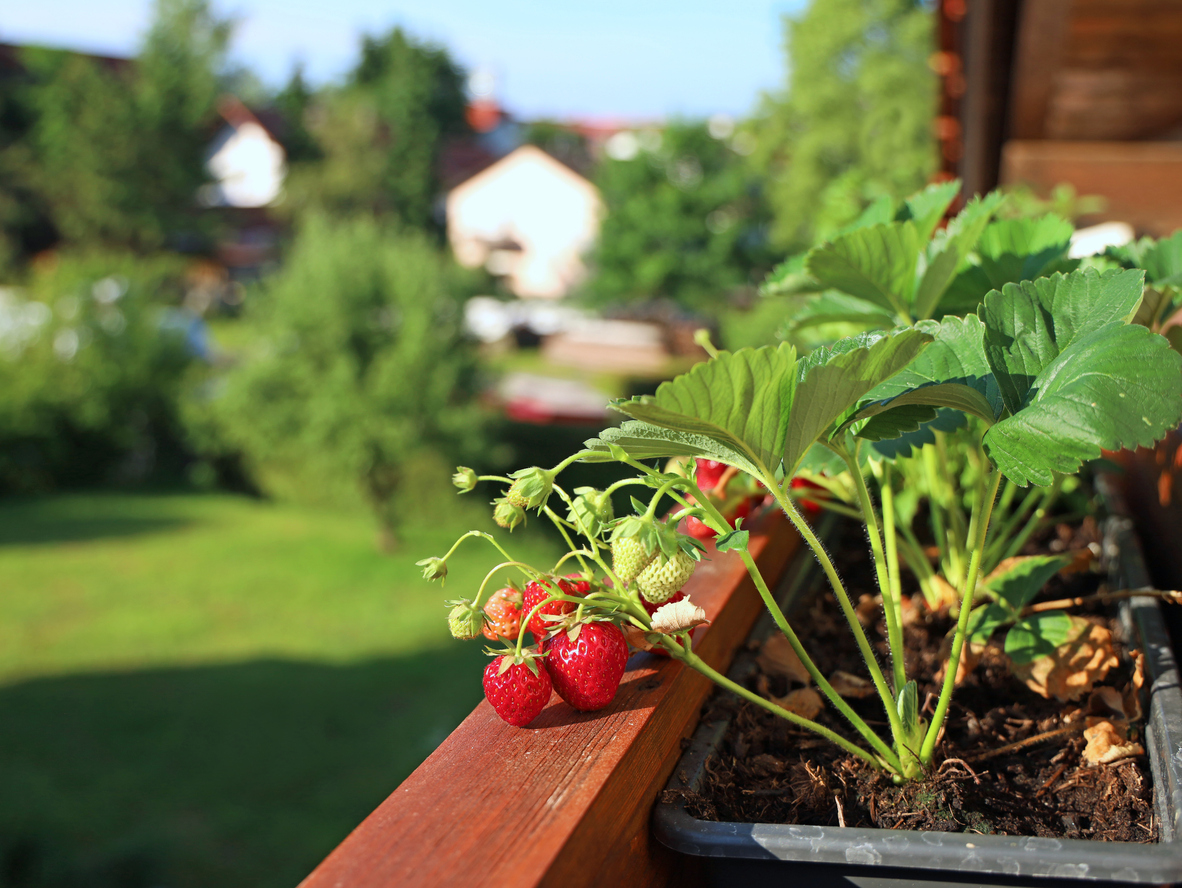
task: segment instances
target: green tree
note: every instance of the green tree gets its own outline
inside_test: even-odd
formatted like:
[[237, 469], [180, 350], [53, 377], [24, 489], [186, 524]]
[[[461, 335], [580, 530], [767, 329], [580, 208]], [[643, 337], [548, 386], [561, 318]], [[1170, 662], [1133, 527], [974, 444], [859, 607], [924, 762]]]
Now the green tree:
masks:
[[230, 23], [215, 19], [206, 0], [156, 0], [153, 21], [135, 65], [116, 66], [72, 53], [48, 50], [27, 50], [24, 60], [31, 73], [28, 100], [32, 122], [28, 129], [27, 162], [36, 190], [57, 233], [67, 244], [152, 250], [164, 244], [171, 234], [194, 227], [193, 205], [197, 189], [206, 178], [204, 158], [215, 113]]
[[291, 178], [289, 208], [294, 212], [309, 208], [344, 215], [358, 211], [377, 212], [419, 229], [432, 227], [434, 202], [439, 190], [436, 169], [439, 155], [447, 139], [466, 131], [463, 74], [444, 49], [415, 41], [398, 27], [385, 36], [364, 38], [361, 59], [343, 88], [325, 91], [308, 111], [308, 124], [324, 159], [296, 165]]
[[936, 108], [937, 80], [927, 63], [934, 48], [934, 25], [930, 5], [920, 0], [815, 0], [799, 17], [787, 19], [786, 47], [791, 71], [786, 92], [767, 98], [753, 127], [758, 147], [756, 156], [770, 177], [769, 197], [775, 212], [773, 238], [780, 246], [799, 247], [855, 219], [864, 207], [883, 194], [898, 199], [922, 186], [936, 167], [936, 146], [931, 127]]
[[726, 306], [727, 295], [758, 280], [767, 269], [766, 228], [769, 216], [755, 172], [725, 139], [712, 136], [705, 124], [675, 123], [658, 133], [641, 134], [636, 155], [628, 159], [604, 159], [595, 178], [607, 211], [592, 258], [593, 276], [586, 289], [586, 300], [595, 305], [629, 303], [664, 298], [694, 310], [715, 311]]
[[475, 354], [461, 340], [461, 286], [457, 271], [422, 233], [398, 233], [369, 218], [340, 222], [313, 213], [303, 221], [283, 268], [251, 302], [246, 318], [258, 334], [259, 349], [227, 376], [224, 393], [212, 407], [232, 442], [241, 447], [262, 479], [285, 474], [303, 484], [322, 486], [342, 482], [358, 487], [372, 506], [390, 542], [396, 527], [395, 499], [411, 460], [427, 450], [463, 456], [480, 451], [481, 415], [468, 398]]

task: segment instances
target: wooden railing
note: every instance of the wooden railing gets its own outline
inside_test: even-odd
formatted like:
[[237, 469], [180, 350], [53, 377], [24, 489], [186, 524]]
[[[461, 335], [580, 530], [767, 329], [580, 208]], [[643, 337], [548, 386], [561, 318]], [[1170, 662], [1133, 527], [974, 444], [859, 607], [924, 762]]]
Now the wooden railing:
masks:
[[[615, 701], [601, 713], [578, 713], [556, 696], [527, 730], [504, 725], [484, 701], [402, 785], [314, 870], [301, 888], [367, 888], [381, 886], [495, 886], [499, 888], [531, 888], [535, 886], [693, 886], [700, 883], [697, 869], [651, 839], [648, 824], [652, 804], [674, 767], [711, 686], [706, 678], [676, 662], [648, 654], [633, 655]], [[741, 560], [733, 553], [720, 554], [711, 549], [685, 590], [713, 621], [695, 631], [695, 651], [716, 668], [725, 669], [763, 607]], [[753, 523], [749, 548], [770, 584], [782, 574], [800, 539], [778, 510]]]

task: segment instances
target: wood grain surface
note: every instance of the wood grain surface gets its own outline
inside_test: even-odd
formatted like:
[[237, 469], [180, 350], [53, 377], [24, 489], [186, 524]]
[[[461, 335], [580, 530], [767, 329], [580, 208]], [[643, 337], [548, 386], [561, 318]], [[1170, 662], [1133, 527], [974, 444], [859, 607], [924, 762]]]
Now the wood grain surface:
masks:
[[[642, 653], [633, 656], [615, 701], [599, 713], [578, 713], [555, 695], [529, 729], [506, 726], [484, 701], [405, 782], [305, 879], [301, 888], [367, 888], [371, 886], [590, 886], [694, 886], [702, 883], [696, 865], [652, 841], [648, 823], [652, 804], [680, 756], [682, 739], [690, 733], [712, 684], [674, 661]], [[711, 549], [685, 590], [713, 621], [695, 633], [695, 651], [717, 668], [726, 668], [763, 606], [739, 558], [733, 553], [720, 554]], [[750, 549], [767, 581], [774, 586], [800, 541], [784, 516], [776, 510], [753, 524]]]

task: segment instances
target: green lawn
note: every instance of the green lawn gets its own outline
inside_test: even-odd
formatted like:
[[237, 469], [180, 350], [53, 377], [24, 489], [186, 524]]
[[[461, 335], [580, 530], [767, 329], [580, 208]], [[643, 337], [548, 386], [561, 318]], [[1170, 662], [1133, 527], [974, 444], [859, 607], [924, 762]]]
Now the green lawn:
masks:
[[[228, 496], [86, 495], [0, 505], [0, 885], [75, 886], [293, 886], [441, 741], [480, 698], [481, 645], [448, 637], [440, 587], [422, 581], [414, 560], [445, 551], [457, 534], [484, 521], [476, 502], [450, 507], [445, 521], [423, 520], [407, 528], [401, 552], [385, 557], [374, 551], [374, 529], [365, 517], [328, 513]], [[473, 541], [452, 564], [446, 594], [470, 594], [494, 559], [491, 548]], [[543, 564], [555, 554], [548, 541], [516, 533], [514, 553]]]

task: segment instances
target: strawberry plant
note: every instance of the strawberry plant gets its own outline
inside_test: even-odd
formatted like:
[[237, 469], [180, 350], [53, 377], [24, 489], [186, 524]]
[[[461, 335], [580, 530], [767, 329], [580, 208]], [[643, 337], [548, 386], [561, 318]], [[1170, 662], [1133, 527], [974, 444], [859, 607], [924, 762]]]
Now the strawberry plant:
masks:
[[[1044, 581], [1051, 562], [1004, 567], [1037, 511], [1018, 492], [1032, 487], [1060, 491], [1100, 451], [1152, 444], [1182, 420], [1182, 359], [1161, 335], [1133, 322], [1144, 298], [1144, 270], [1077, 268], [1065, 260], [1063, 235], [1054, 219], [989, 221], [997, 198], [976, 200], [942, 233], [932, 234], [951, 193], [930, 188], [891, 220], [875, 221], [809, 253], [803, 269], [816, 286], [839, 291], [879, 313], [882, 329], [870, 329], [799, 356], [793, 344], [720, 352], [648, 395], [612, 404], [626, 419], [550, 470], [534, 467], [507, 478], [481, 477], [510, 486], [496, 502], [548, 518], [565, 537], [570, 550], [548, 570], [517, 562], [489, 535], [504, 557], [469, 603], [453, 603], [457, 634], [471, 633], [464, 617], [480, 606], [495, 573], [516, 569], [536, 588], [514, 646], [496, 656], [540, 659], [538, 670], [557, 668], [572, 639], [616, 623], [640, 646], [655, 646], [756, 705], [821, 736], [899, 780], [914, 779], [931, 768], [967, 642], [1008, 625], [1007, 647], [1032, 660], [1077, 638], [1060, 618], [1026, 613], [1030, 590]], [[779, 630], [826, 704], [847, 721], [852, 739], [722, 676], [695, 653], [692, 630], [706, 615], [679, 592], [702, 554], [701, 544], [675, 527], [691, 516], [717, 534], [717, 549], [740, 557]], [[703, 486], [714, 489], [728, 471], [763, 489], [792, 522], [822, 568], [866, 667], [867, 688], [882, 701], [881, 731], [855, 711], [813, 661], [806, 642], [779, 606], [747, 549], [748, 532], [732, 524]], [[954, 434], [961, 460], [936, 460], [929, 472], [953, 491], [958, 518], [947, 504], [945, 538], [956, 543], [957, 559], [942, 580], [951, 589], [956, 623], [934, 710], [921, 709], [918, 685], [904, 661], [899, 516], [909, 511], [896, 481], [909, 476], [937, 436]], [[886, 628], [886, 662], [877, 655], [833, 560], [803, 514], [799, 501], [806, 497], [857, 518], [866, 526]], [[604, 491], [567, 492], [559, 483], [561, 472], [575, 461], [615, 464], [630, 473]], [[653, 491], [646, 502], [633, 497], [634, 514], [615, 517], [604, 504], [624, 486]], [[524, 626], [540, 616], [546, 636], [536, 648], [524, 648]], [[429, 578], [445, 573], [448, 555], [422, 562]], [[563, 576], [576, 563], [581, 589]], [[567, 505], [565, 519], [550, 504], [556, 498]], [[982, 579], [988, 603], [976, 609]], [[798, 486], [801, 471], [818, 487]], [[992, 521], [1004, 481], [999, 521]], [[605, 691], [593, 699], [597, 706], [611, 699]]]

